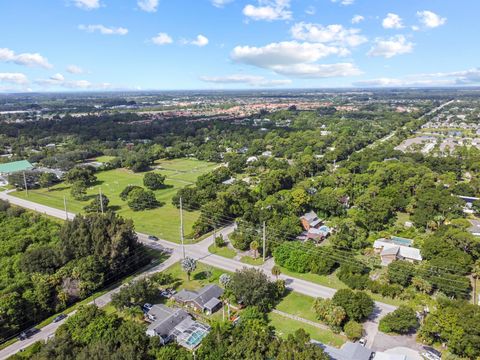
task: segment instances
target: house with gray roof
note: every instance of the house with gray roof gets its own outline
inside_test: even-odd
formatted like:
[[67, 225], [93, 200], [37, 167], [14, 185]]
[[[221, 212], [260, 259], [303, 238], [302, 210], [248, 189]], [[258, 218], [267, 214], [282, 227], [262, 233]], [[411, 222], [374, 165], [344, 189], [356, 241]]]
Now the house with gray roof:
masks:
[[382, 265], [385, 266], [396, 260], [403, 260], [411, 262], [422, 261], [421, 253], [419, 249], [409, 246], [399, 245], [399, 242], [391, 239], [380, 239], [375, 241], [373, 246], [376, 253], [380, 254]]
[[303, 226], [306, 231], [307, 231], [311, 228], [318, 228], [323, 225], [324, 221], [318, 217], [318, 216], [314, 211], [310, 211], [310, 212], [304, 214], [300, 219]]
[[356, 343], [348, 342], [343, 345], [340, 349], [326, 345], [321, 343], [315, 342], [315, 344], [321, 347], [331, 360], [371, 360], [374, 356], [374, 352], [370, 349], [361, 345], [362, 344]]
[[182, 290], [180, 291], [172, 297], [176, 302], [184, 306], [189, 306], [193, 308], [198, 311], [206, 312], [210, 314], [221, 308], [221, 301], [218, 299], [224, 294], [224, 290], [218, 286], [213, 284], [210, 284], [198, 291]]
[[177, 308], [171, 308], [162, 304], [158, 304], [152, 306], [145, 315], [145, 319], [151, 324], [147, 327], [146, 335], [153, 337], [157, 336], [160, 340], [160, 344], [164, 345], [175, 340], [178, 344], [191, 350], [198, 346], [203, 338], [207, 335], [210, 330], [210, 326], [195, 321], [189, 313], [183, 309]]

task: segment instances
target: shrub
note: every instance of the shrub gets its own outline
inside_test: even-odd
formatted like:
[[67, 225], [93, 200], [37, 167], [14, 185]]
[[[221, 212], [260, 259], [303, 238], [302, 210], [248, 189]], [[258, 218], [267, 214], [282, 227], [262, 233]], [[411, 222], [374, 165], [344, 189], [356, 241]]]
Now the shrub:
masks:
[[340, 267], [337, 273], [337, 277], [348, 286], [353, 289], [357, 289], [362, 290], [366, 288], [368, 284], [369, 280], [368, 275], [368, 268], [360, 262], [352, 261], [344, 262]]
[[403, 285], [401, 286], [406, 287], [410, 285], [415, 272], [415, 265], [406, 261], [394, 261], [388, 265], [387, 276], [390, 282], [396, 284]]
[[367, 319], [373, 311], [374, 307], [374, 302], [369, 295], [364, 292], [360, 291], [355, 292], [349, 289], [341, 289], [336, 292], [332, 299], [333, 304], [344, 308], [349, 319], [349, 320], [362, 321]]
[[149, 172], [144, 175], [144, 177], [143, 182], [144, 186], [150, 190], [157, 190], [162, 188], [165, 186], [164, 181], [165, 183], [166, 176], [159, 174], [160, 173]]
[[138, 211], [150, 209], [153, 209], [159, 206], [161, 204], [157, 200], [154, 193], [151, 191], [144, 190], [143, 188], [138, 188], [140, 189], [135, 189], [130, 192], [128, 198], [128, 206], [134, 211]]
[[218, 247], [222, 247], [226, 245], [225, 241], [222, 235], [215, 237], [215, 246]]
[[401, 306], [380, 320], [379, 326], [379, 330], [383, 332], [388, 333], [406, 334], [412, 332], [418, 328], [419, 324], [416, 314], [414, 310], [405, 306]]
[[10, 203], [8, 201], [4, 200], [0, 200], [0, 211], [4, 212], [5, 211], [9, 209], [10, 207]]
[[131, 191], [135, 190], [136, 189], [142, 189], [141, 187], [134, 185], [129, 185], [123, 190], [122, 191], [119, 196], [123, 201], [127, 201], [129, 195]]
[[349, 340], [356, 341], [360, 339], [362, 337], [363, 333], [363, 326], [359, 323], [355, 321], [352, 320], [345, 324], [344, 329], [345, 334]]

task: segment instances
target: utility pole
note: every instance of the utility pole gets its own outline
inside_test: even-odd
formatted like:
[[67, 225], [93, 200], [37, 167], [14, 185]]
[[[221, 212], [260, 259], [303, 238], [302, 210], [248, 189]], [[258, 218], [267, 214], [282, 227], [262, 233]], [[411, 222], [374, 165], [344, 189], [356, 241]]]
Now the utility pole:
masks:
[[223, 302], [222, 307], [222, 311], [223, 315], [222, 313], [223, 317], [222, 315], [223, 318], [223, 322], [225, 322], [225, 305]]
[[265, 262], [266, 252], [266, 223], [267, 222], [263, 221], [263, 262]]
[[103, 199], [101, 187], [99, 189], [100, 203], [101, 213], [104, 214]]
[[183, 218], [183, 206], [182, 197], [180, 197], [180, 203], [179, 201], [180, 207], [180, 231], [181, 243], [182, 247], [183, 259], [185, 259], [185, 252], [184, 241], [184, 237]]
[[63, 198], [64, 202], [64, 206], [66, 219], [68, 222], [69, 218], [67, 208], [67, 202], [65, 194]]
[[26, 179], [26, 175], [24, 171], [23, 174], [24, 184], [26, 192], [26, 196], [28, 197], [28, 187]]

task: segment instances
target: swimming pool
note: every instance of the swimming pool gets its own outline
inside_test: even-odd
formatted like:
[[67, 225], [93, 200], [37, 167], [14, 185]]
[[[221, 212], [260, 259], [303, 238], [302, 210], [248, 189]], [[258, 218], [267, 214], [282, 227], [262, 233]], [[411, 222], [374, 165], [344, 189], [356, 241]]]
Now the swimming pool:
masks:
[[209, 332], [201, 330], [195, 330], [197, 331], [193, 332], [185, 342], [188, 345], [194, 347], [198, 345], [207, 334]]

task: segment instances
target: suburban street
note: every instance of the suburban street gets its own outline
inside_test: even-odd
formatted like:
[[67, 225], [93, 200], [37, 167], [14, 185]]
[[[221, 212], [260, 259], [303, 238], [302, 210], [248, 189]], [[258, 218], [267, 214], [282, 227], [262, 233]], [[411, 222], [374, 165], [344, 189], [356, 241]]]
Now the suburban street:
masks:
[[[214, 242], [213, 234], [198, 243], [185, 245], [183, 250], [182, 245], [164, 240], [150, 240], [146, 234], [137, 233], [139, 241], [151, 248], [156, 249], [166, 248], [171, 249], [171, 255], [165, 262], [136, 277], [136, 280], [157, 272], [163, 271], [183, 258], [183, 251], [185, 251], [185, 256], [193, 258], [203, 263], [226, 271], [233, 272], [244, 267], [262, 268], [268, 276], [273, 279], [270, 271], [272, 264], [268, 261], [262, 266], [253, 266], [231, 259], [212, 254], [208, 251], [208, 247]], [[282, 274], [279, 278], [284, 279], [288, 288], [299, 293], [313, 297], [330, 298], [335, 294], [336, 290], [331, 288]], [[40, 340], [45, 340], [54, 335], [57, 328], [62, 324], [64, 320], [57, 323], [52, 323], [42, 328], [40, 332], [25, 340], [16, 342], [0, 351], [0, 359], [4, 359]], [[9, 201], [10, 203], [21, 207], [65, 220], [68, 215], [63, 211], [12, 196], [7, 192], [0, 192], [0, 199]], [[378, 332], [378, 322], [380, 318], [396, 309], [397, 307], [376, 301], [376, 310], [371, 320], [367, 322], [365, 328], [368, 345], [372, 345]], [[95, 299], [95, 305], [102, 307], [109, 303], [112, 295], [120, 290], [120, 286]], [[217, 232], [217, 236], [220, 234], [226, 237], [234, 231], [235, 227], [233, 224]], [[69, 213], [68, 218], [73, 219], [75, 214]]]

